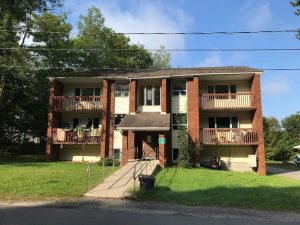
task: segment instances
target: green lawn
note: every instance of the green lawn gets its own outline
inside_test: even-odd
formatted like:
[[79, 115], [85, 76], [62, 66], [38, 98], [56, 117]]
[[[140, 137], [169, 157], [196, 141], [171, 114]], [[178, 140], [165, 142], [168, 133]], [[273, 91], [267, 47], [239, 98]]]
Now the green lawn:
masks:
[[270, 166], [283, 169], [296, 171], [300, 171], [300, 166], [296, 167], [292, 161], [287, 162], [277, 161], [270, 160], [268, 161], [267, 162], [267, 166]]
[[[87, 164], [82, 163], [60, 162], [47, 162], [40, 156], [16, 156], [12, 157], [0, 158], [0, 200], [17, 199], [31, 200], [40, 199], [62, 198], [77, 197], [81, 196], [86, 192], [88, 187], [87, 170]], [[92, 186], [94, 186], [102, 181], [103, 177], [99, 175], [93, 179]], [[100, 166], [93, 164], [91, 173], [96, 174], [100, 172]], [[105, 176], [107, 176], [113, 172], [112, 167], [106, 167]]]
[[224, 171], [217, 171], [206, 169], [201, 169], [195, 168], [191, 169], [175, 168], [166, 168], [157, 173], [156, 179], [156, 183], [154, 191], [147, 192], [143, 191], [139, 191], [133, 192], [132, 199], [140, 201], [153, 201], [175, 203], [190, 205], [197, 205], [220, 206], [261, 209], [268, 210], [293, 211], [300, 212], [300, 181], [293, 180], [274, 175], [264, 176], [260, 176], [253, 173], [232, 172]]

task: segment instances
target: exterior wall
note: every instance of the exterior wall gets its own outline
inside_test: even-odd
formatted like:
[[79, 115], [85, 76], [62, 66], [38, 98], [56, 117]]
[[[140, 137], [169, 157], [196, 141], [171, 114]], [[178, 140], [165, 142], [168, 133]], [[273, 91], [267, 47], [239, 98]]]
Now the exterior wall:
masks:
[[209, 127], [208, 120], [209, 117], [232, 117], [238, 117], [239, 128], [252, 128], [252, 114], [249, 110], [249, 112], [244, 111], [224, 112], [219, 112], [214, 111], [216, 112], [203, 112], [201, 113], [200, 128], [207, 128]]
[[116, 149], [120, 149], [122, 152], [122, 135], [120, 131], [116, 130], [114, 132], [114, 137], [113, 141], [114, 139], [113, 148]]
[[172, 113], [186, 113], [187, 111], [187, 95], [183, 96], [184, 95], [181, 95], [177, 96], [172, 96]]
[[115, 97], [115, 114], [128, 114], [129, 112], [129, 97]]
[[[96, 112], [88, 112], [80, 113], [77, 112], [73, 113], [62, 113], [61, 123], [68, 123], [72, 129], [73, 127], [74, 129], [73, 124], [73, 118], [86, 118], [87, 121], [87, 118], [99, 118], [99, 127], [101, 127], [102, 126], [101, 121], [101, 114]], [[82, 121], [83, 123], [86, 121]]]
[[253, 148], [250, 146], [239, 146], [235, 147], [219, 146], [205, 146], [203, 151], [201, 152], [201, 156], [200, 160], [202, 164], [204, 164], [208, 165], [211, 157], [215, 154], [217, 155], [215, 156], [221, 157], [221, 166], [225, 169], [227, 169], [235, 171], [252, 171], [252, 168], [250, 166], [248, 156], [254, 154], [253, 152]]
[[100, 92], [102, 95], [103, 91], [102, 86], [102, 83], [99, 82], [98, 84], [96, 83], [91, 84], [87, 83], [86, 84], [84, 83], [77, 83], [79, 84], [73, 83], [68, 83], [64, 84], [63, 96], [74, 96], [74, 92], [75, 88], [100, 88]]
[[247, 79], [248, 80], [244, 79], [246, 80], [233, 80], [225, 81], [213, 80], [201, 81], [199, 84], [199, 89], [200, 93], [207, 93], [208, 91], [208, 85], [227, 85], [231, 84], [236, 85], [236, 91], [237, 93], [250, 92], [249, 80]]
[[100, 156], [99, 145], [63, 145], [62, 149], [59, 150], [60, 160], [66, 161], [81, 162], [96, 162], [100, 160], [101, 158]]

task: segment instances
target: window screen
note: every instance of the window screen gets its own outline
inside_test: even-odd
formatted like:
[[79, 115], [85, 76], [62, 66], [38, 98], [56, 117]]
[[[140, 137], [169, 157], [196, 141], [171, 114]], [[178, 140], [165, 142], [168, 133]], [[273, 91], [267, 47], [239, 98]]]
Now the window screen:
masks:
[[215, 128], [215, 118], [213, 117], [209, 117], [209, 128]]
[[230, 117], [216, 117], [216, 120], [217, 128], [230, 128]]
[[79, 123], [79, 118], [73, 118], [73, 128], [74, 128], [78, 127]]

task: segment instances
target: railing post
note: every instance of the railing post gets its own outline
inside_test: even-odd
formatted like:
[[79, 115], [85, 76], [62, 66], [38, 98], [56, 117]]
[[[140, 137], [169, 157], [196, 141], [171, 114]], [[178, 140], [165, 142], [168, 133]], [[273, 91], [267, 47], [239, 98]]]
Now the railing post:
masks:
[[104, 165], [105, 157], [102, 162], [102, 178], [104, 178]]
[[88, 176], [88, 193], [90, 191], [91, 179], [91, 167], [89, 163], [87, 168]]
[[113, 160], [113, 173], [114, 171], [115, 160], [114, 153], [114, 148], [113, 151], [113, 156], [112, 154]]

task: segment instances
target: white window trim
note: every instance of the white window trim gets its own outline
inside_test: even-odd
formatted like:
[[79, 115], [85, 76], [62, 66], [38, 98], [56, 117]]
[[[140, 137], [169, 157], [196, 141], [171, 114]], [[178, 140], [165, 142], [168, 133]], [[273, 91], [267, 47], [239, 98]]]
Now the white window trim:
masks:
[[231, 93], [231, 89], [230, 86], [233, 85], [236, 87], [236, 93], [237, 91], [237, 85], [235, 84], [208, 84], [207, 87], [207, 94], [208, 92], [208, 88], [209, 86], [213, 86], [214, 92], [213, 94], [216, 94], [216, 86], [222, 85], [223, 86], [228, 86], [228, 90], [229, 90], [228, 94], [237, 94], [235, 93]]
[[[153, 104], [155, 103], [155, 96], [154, 91], [156, 86], [157, 87], [160, 85], [149, 84], [145, 84], [143, 87], [144, 97], [143, 101], [143, 105], [141, 106], [145, 106], [149, 107], [154, 106], [160, 106], [161, 104], [161, 87], [159, 87], [160, 95], [159, 94], [160, 100], [160, 104], [158, 105]], [[147, 89], [146, 87], [148, 86], [152, 86], [151, 90], [152, 94], [151, 92], [152, 98], [152, 104], [150, 105], [145, 104], [147, 103]]]
[[75, 91], [76, 89], [80, 89], [80, 95], [78, 96], [82, 96], [82, 89], [89, 89], [87, 88], [93, 89], [93, 95], [91, 96], [96, 96], [95, 93], [95, 89], [99, 89], [98, 88], [100, 89], [100, 97], [101, 95], [101, 88], [100, 87], [75, 87], [73, 92], [75, 97]]

